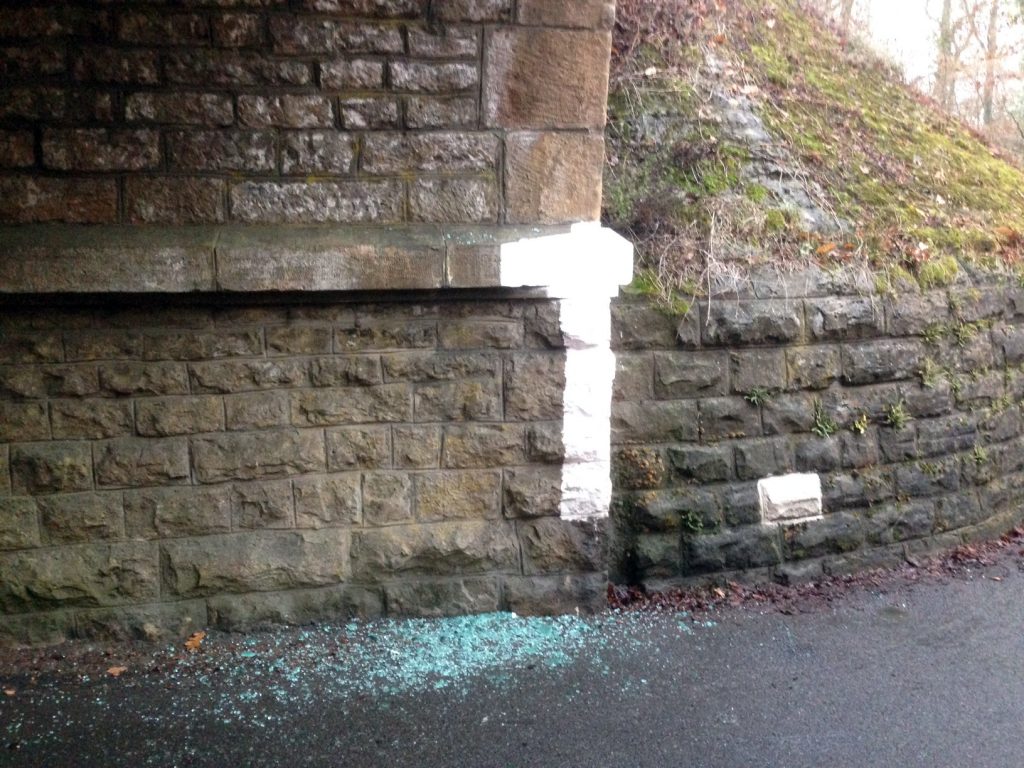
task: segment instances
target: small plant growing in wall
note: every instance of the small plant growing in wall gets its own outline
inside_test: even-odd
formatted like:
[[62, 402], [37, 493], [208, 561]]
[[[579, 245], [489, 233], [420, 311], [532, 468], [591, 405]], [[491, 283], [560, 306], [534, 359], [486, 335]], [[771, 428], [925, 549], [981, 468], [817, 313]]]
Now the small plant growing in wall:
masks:
[[870, 419], [867, 413], [861, 413], [853, 422], [850, 428], [853, 433], [862, 436], [865, 434], [870, 423]]
[[825, 412], [823, 404], [820, 400], [815, 400], [813, 408], [813, 422], [811, 430], [815, 435], [824, 438], [828, 438], [835, 434], [838, 429], [838, 426], [834, 419]]
[[755, 387], [748, 392], [744, 397], [745, 400], [752, 405], [759, 407], [765, 404], [771, 398], [771, 392], [767, 389], [760, 387]]
[[976, 465], [980, 466], [988, 462], [989, 456], [987, 449], [982, 444], [975, 444], [972, 451], [971, 457]]
[[702, 516], [691, 510], [681, 513], [681, 526], [683, 530], [693, 535], [700, 535], [704, 529], [704, 524]]
[[925, 358], [921, 368], [918, 373], [921, 379], [922, 387], [926, 389], [932, 389], [936, 387], [940, 379], [941, 373], [941, 368], [930, 358]]
[[910, 421], [911, 417], [905, 406], [904, 402], [901, 400], [887, 405], [885, 409], [885, 420], [887, 424], [897, 431], [903, 429]]

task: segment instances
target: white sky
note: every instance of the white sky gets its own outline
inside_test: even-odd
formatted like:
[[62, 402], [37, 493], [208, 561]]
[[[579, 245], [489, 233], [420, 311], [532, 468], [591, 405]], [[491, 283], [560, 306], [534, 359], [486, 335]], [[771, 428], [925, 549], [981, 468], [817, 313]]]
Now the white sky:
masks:
[[901, 65], [909, 81], [929, 76], [934, 70], [936, 23], [930, 20], [926, 10], [928, 0], [867, 0], [870, 17], [870, 37], [878, 50]]

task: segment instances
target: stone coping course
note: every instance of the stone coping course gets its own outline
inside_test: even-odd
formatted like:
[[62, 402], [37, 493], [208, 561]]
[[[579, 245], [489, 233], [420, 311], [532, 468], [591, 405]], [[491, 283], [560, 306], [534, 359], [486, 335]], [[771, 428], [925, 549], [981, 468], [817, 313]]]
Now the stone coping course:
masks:
[[569, 226], [539, 227], [404, 226], [400, 227], [203, 226], [141, 227], [52, 225], [0, 226], [0, 295], [240, 292], [421, 290], [501, 287], [500, 248], [503, 243], [569, 232]]

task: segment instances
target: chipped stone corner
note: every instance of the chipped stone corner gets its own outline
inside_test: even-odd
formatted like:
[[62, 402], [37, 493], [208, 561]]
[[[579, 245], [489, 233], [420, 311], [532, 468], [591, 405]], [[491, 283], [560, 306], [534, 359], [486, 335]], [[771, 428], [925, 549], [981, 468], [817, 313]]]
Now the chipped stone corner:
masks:
[[815, 473], [801, 473], [763, 478], [758, 483], [758, 494], [762, 524], [775, 526], [813, 521], [823, 519], [822, 487], [820, 477]]
[[633, 267], [633, 246], [620, 236], [596, 222], [575, 224], [568, 233], [519, 240], [502, 246], [500, 258], [501, 285], [508, 287], [542, 287], [549, 297], [560, 299], [560, 325], [567, 349], [563, 401], [563, 439], [565, 454], [562, 476], [560, 515], [565, 520], [590, 520], [608, 517], [612, 497], [610, 433], [612, 392], [616, 360], [611, 349], [611, 299], [617, 295], [620, 286], [631, 282]]

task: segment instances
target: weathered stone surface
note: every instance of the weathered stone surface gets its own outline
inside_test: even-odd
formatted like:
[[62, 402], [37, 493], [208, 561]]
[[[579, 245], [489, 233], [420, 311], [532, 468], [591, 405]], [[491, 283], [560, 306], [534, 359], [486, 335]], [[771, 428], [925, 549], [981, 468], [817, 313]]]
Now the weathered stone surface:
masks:
[[0, 394], [17, 398], [32, 399], [50, 397], [84, 397], [98, 393], [99, 387], [97, 370], [90, 366], [25, 366], [15, 365], [0, 367]]
[[757, 436], [761, 434], [761, 419], [757, 408], [746, 400], [739, 398], [709, 398], [700, 401], [700, 434], [702, 439], [711, 441], [728, 438]]
[[0, 135], [0, 167], [9, 168], [25, 167], [33, 165], [35, 161], [34, 139], [32, 131], [13, 131], [1, 130]]
[[885, 316], [880, 300], [874, 297], [830, 297], [805, 301], [806, 307], [808, 329], [812, 338], [818, 340], [841, 340], [882, 336], [885, 328]]
[[192, 439], [192, 452], [196, 478], [204, 484], [230, 480], [247, 480], [323, 471], [326, 465], [323, 435], [321, 430], [286, 429], [252, 433], [215, 435]]
[[347, 356], [312, 360], [310, 367], [310, 374], [311, 382], [314, 387], [343, 387], [356, 384], [363, 385], [381, 384], [381, 367], [377, 356]]
[[190, 597], [239, 592], [259, 592], [338, 584], [346, 579], [349, 567], [349, 533], [339, 529], [324, 529], [317, 531], [259, 532], [166, 541], [160, 544], [163, 587], [167, 594], [183, 597]]
[[76, 442], [55, 442], [13, 446], [10, 451], [10, 460], [13, 490], [15, 494], [32, 494], [89, 490], [92, 488], [92, 455], [88, 444]]
[[445, 428], [442, 458], [442, 467], [454, 469], [468, 469], [523, 464], [526, 459], [526, 446], [525, 433], [521, 425], [511, 424], [451, 426]]
[[944, 291], [920, 295], [904, 293], [886, 303], [887, 326], [890, 334], [896, 336], [921, 335], [931, 326], [941, 325], [949, 320], [950, 314], [948, 297]]
[[185, 124], [204, 126], [227, 126], [235, 122], [231, 96], [217, 93], [142, 92], [129, 94], [125, 100], [126, 119], [130, 122], [143, 122]]
[[485, 319], [450, 319], [442, 322], [439, 327], [440, 346], [445, 349], [471, 349], [476, 348], [499, 349], [512, 349], [522, 346], [523, 336], [523, 328], [521, 323], [513, 320]]
[[325, 89], [336, 90], [363, 90], [380, 89], [384, 88], [385, 72], [385, 66], [384, 62], [367, 59], [352, 59], [346, 60], [333, 61], [321, 63], [321, 81]]
[[393, 181], [340, 181], [308, 183], [258, 182], [243, 182], [232, 186], [229, 193], [232, 213], [235, 219], [244, 223], [354, 223], [367, 222], [381, 224], [396, 223], [402, 220], [403, 188], [401, 183]]
[[562, 354], [528, 354], [513, 356], [505, 362], [504, 373], [505, 420], [512, 420], [532, 421], [561, 419], [564, 411], [565, 359]]
[[478, 56], [481, 35], [477, 29], [466, 27], [442, 27], [437, 30], [408, 27], [409, 50], [412, 56], [426, 58], [467, 58], [474, 59]]
[[282, 172], [288, 175], [297, 174], [352, 174], [355, 156], [354, 141], [350, 135], [327, 131], [310, 131], [308, 132], [292, 132], [285, 134], [282, 140]]
[[339, 111], [342, 127], [349, 131], [362, 130], [382, 130], [399, 128], [401, 123], [399, 104], [397, 100], [392, 98], [378, 98], [362, 98], [342, 99], [339, 103]]
[[330, 470], [378, 469], [388, 467], [391, 460], [391, 450], [390, 432], [387, 427], [366, 426], [368, 427], [350, 427], [326, 430], [327, 465]]
[[342, 53], [402, 53], [404, 46], [400, 28], [395, 26], [367, 23], [354, 23], [349, 21], [326, 18], [283, 16], [273, 16], [270, 21], [270, 33], [274, 49], [278, 53], [291, 54]]
[[242, 95], [238, 97], [238, 112], [240, 124], [249, 127], [309, 128], [330, 127], [334, 126], [334, 114], [331, 101], [324, 96], [312, 95], [281, 94], [273, 96], [251, 95]]
[[419, 180], [412, 182], [409, 203], [409, 213], [411, 221], [433, 223], [464, 223], [471, 224], [496, 223], [499, 215], [497, 182], [494, 177], [480, 179], [441, 179]]
[[345, 389], [325, 389], [294, 393], [292, 400], [292, 419], [295, 424], [322, 426], [361, 423], [403, 422], [412, 420], [412, 395], [411, 388], [401, 383], [368, 387]]
[[916, 375], [924, 355], [924, 349], [920, 341], [908, 340], [888, 340], [847, 345], [842, 347], [843, 365], [843, 381], [848, 384], [867, 384], [884, 381], [894, 381], [910, 378]]
[[769, 476], [786, 474], [794, 468], [794, 458], [786, 442], [779, 439], [759, 439], [735, 445], [735, 464], [737, 477], [741, 480], [758, 480]]
[[784, 353], [780, 351], [734, 351], [729, 356], [731, 392], [746, 396], [758, 391], [777, 392], [786, 386], [786, 367]]
[[501, 359], [495, 354], [483, 352], [449, 353], [421, 352], [407, 352], [384, 355], [382, 362], [386, 381], [402, 381], [421, 382], [476, 377], [494, 377], [500, 374], [502, 367]]
[[779, 563], [782, 559], [780, 542], [775, 529], [759, 526], [750, 526], [720, 533], [684, 538], [682, 560], [684, 573], [703, 573], [764, 567]]
[[263, 429], [290, 425], [290, 398], [286, 392], [273, 392], [257, 392], [226, 396], [224, 400], [224, 409], [227, 429], [235, 431], [240, 430]]
[[519, 24], [546, 26], [570, 27], [592, 29], [610, 29], [615, 22], [615, 3], [611, 0], [581, 0], [577, 2], [552, 3], [547, 0], [521, 0], [518, 4], [517, 16]]
[[99, 384], [103, 390], [115, 395], [183, 395], [189, 392], [188, 373], [184, 365], [169, 363], [113, 363], [99, 367]]
[[[312, 75], [308, 62], [275, 60], [255, 52], [207, 52], [200, 56], [193, 51], [170, 51], [164, 54], [164, 68], [167, 81], [171, 83], [204, 87], [271, 86], [299, 86], [311, 84]], [[282, 23], [292, 20], [283, 18]]]
[[1004, 364], [1008, 366], [1017, 365], [1024, 361], [1024, 326], [1000, 325], [992, 331], [992, 340], [996, 347], [1001, 353]]
[[865, 537], [862, 521], [852, 513], [842, 512], [826, 516], [822, 519], [788, 526], [784, 530], [784, 541], [787, 558], [809, 558], [854, 551], [864, 543]]
[[442, 98], [427, 96], [413, 96], [406, 99], [406, 113], [405, 120], [407, 128], [416, 130], [446, 128], [467, 128], [476, 126], [478, 113], [477, 103], [475, 99], [466, 97]]
[[77, 636], [98, 640], [119, 642], [144, 641], [151, 643], [159, 641], [183, 641], [199, 629], [208, 626], [206, 603], [200, 600], [117, 608], [88, 609], [76, 611], [75, 632]]
[[24, 224], [50, 222], [62, 222], [80, 224], [114, 223], [117, 219], [118, 196], [116, 180], [104, 178], [77, 178], [33, 177], [24, 175], [0, 177], [0, 221]]
[[652, 442], [690, 442], [698, 440], [700, 425], [697, 402], [693, 401], [635, 402], [614, 403], [612, 409], [612, 443], [617, 444], [630, 444]]
[[141, 399], [136, 403], [136, 424], [138, 433], [143, 436], [161, 437], [220, 431], [224, 430], [224, 404], [220, 398], [215, 396], [181, 397]]
[[608, 84], [608, 61], [611, 35], [601, 32], [506, 27], [490, 31], [485, 41], [484, 117], [489, 126], [513, 129], [568, 128], [600, 128], [604, 126]]
[[[502, 418], [502, 391], [498, 381], [471, 381], [441, 382], [418, 385], [414, 397], [414, 419], [418, 422], [477, 421], [494, 421]], [[508, 419], [514, 419], [515, 415], [509, 415]]]
[[520, 467], [505, 470], [502, 502], [505, 516], [512, 518], [526, 518], [558, 515], [561, 501], [561, 478], [562, 472], [560, 467]]
[[703, 483], [708, 483], [729, 480], [733, 475], [733, 450], [726, 446], [715, 446], [713, 447], [671, 447], [668, 452], [670, 462], [674, 470], [684, 478]]
[[366, 525], [380, 525], [410, 520], [412, 516], [412, 479], [407, 473], [393, 472], [376, 472], [364, 474], [362, 491], [363, 497], [363, 517]]
[[607, 608], [606, 589], [608, 580], [605, 572], [596, 574], [520, 577], [510, 577], [505, 580], [508, 609], [519, 615], [561, 615], [581, 613], [590, 614], [599, 613]]
[[390, 65], [392, 87], [398, 90], [414, 93], [443, 94], [454, 94], [477, 88], [479, 84], [479, 71], [475, 64], [456, 62], [438, 63], [430, 62], [396, 61]]
[[506, 138], [506, 168], [505, 172], [507, 216], [510, 223], [555, 224], [597, 220], [600, 216], [604, 143], [601, 134], [583, 133], [532, 133], [516, 132]]
[[269, 482], [236, 484], [233, 488], [231, 496], [232, 506], [232, 526], [233, 530], [252, 529], [285, 529], [295, 527], [292, 487], [289, 480]]
[[35, 333], [14, 332], [5, 334], [0, 340], [0, 359], [7, 363], [30, 363], [59, 362], [63, 360], [60, 335], [55, 333]]
[[701, 313], [703, 341], [708, 344], [725, 346], [732, 345], [744, 346], [757, 344], [790, 343], [800, 341], [804, 333], [803, 304], [798, 301], [776, 300], [759, 301], [712, 301], [709, 311], [705, 312], [703, 307]]
[[654, 359], [652, 355], [645, 353], [616, 354], [616, 371], [613, 392], [613, 401], [639, 401], [653, 399]]
[[189, 360], [260, 356], [263, 351], [263, 334], [257, 329], [233, 331], [205, 332], [196, 330], [167, 332], [145, 332], [143, 357], [148, 360]]
[[788, 386], [794, 389], [825, 389], [841, 375], [841, 358], [838, 348], [826, 346], [809, 346], [791, 349], [786, 352], [786, 361], [788, 372]]
[[44, 131], [42, 143], [43, 160], [45, 167], [60, 170], [97, 171], [116, 171], [151, 170], [159, 167], [161, 161], [159, 135], [156, 131], [144, 130], [82, 129], [49, 129]]
[[13, 613], [80, 606], [103, 606], [157, 599], [159, 593], [157, 552], [155, 546], [147, 542], [90, 544], [33, 550], [0, 555], [0, 611]]
[[415, 475], [415, 520], [422, 522], [433, 522], [460, 519], [496, 519], [501, 517], [501, 495], [502, 479], [500, 470], [484, 471], [446, 471]]
[[729, 390], [729, 372], [727, 356], [719, 352], [655, 352], [654, 357], [654, 392], [656, 397], [663, 399], [686, 398], [727, 394]]
[[451, 580], [433, 580], [387, 585], [385, 589], [389, 615], [403, 616], [436, 617], [494, 612], [500, 609], [502, 593], [498, 580], [494, 578], [474, 578]]
[[385, 580], [391, 576], [430, 576], [514, 572], [519, 569], [519, 549], [511, 526], [490, 521], [465, 521], [423, 525], [398, 526], [358, 532], [353, 535], [352, 559], [353, 575], [356, 580], [366, 582]]
[[132, 487], [155, 486], [187, 482], [189, 478], [189, 453], [187, 440], [170, 438], [158, 439], [136, 438], [120, 438], [97, 444], [95, 451], [96, 481], [99, 486], [114, 487]]
[[657, 310], [647, 302], [639, 303], [617, 301], [612, 303], [612, 349], [635, 350], [676, 349], [677, 327], [678, 321]]
[[268, 354], [281, 356], [315, 354], [330, 354], [332, 347], [332, 333], [329, 327], [294, 325], [277, 327], [267, 327], [265, 333]]
[[224, 131], [170, 131], [167, 138], [172, 167], [185, 170], [268, 172], [275, 170], [277, 156], [275, 134], [269, 131], [228, 130]]
[[[187, 375], [184, 368], [170, 367], [174, 372], [174, 392], [155, 392], [154, 394], [178, 394], [179, 376], [184, 388], [182, 392], [187, 393], [190, 379], [195, 392], [229, 393], [305, 386], [309, 380], [308, 367], [301, 361], [290, 359], [277, 361], [255, 360], [250, 361], [199, 363], [189, 365]], [[146, 366], [143, 370], [148, 371], [155, 366]]]
[[519, 526], [519, 538], [522, 545], [525, 575], [560, 573], [581, 573], [601, 571], [606, 567], [605, 548], [606, 543], [603, 526], [594, 522], [573, 522], [550, 517], [525, 522]]
[[121, 493], [77, 493], [46, 497], [39, 500], [40, 523], [44, 539], [49, 544], [122, 538], [124, 534], [124, 521]]
[[440, 20], [451, 22], [487, 22], [507, 20], [511, 16], [512, 8], [512, 0], [437, 0], [434, 9]]
[[294, 495], [296, 526], [300, 528], [314, 528], [341, 526], [357, 524], [361, 522], [361, 476], [357, 473], [335, 474], [329, 477], [294, 480]]
[[211, 21], [211, 27], [215, 45], [226, 48], [256, 47], [262, 44], [264, 35], [262, 18], [258, 14], [240, 13], [225, 13], [214, 16]]
[[488, 133], [376, 133], [368, 135], [363, 151], [361, 165], [363, 171], [372, 175], [379, 174], [390, 175], [415, 171], [438, 172], [479, 171], [490, 170], [495, 168], [499, 146], [497, 137]]
[[228, 631], [249, 630], [271, 625], [305, 625], [316, 620], [344, 620], [352, 617], [375, 618], [383, 614], [383, 600], [379, 591], [349, 586], [330, 586], [320, 588], [216, 597], [211, 597], [207, 602], [210, 623], [217, 628]]
[[128, 177], [125, 182], [126, 216], [128, 222], [134, 224], [198, 224], [223, 222], [226, 217], [224, 182], [218, 179], [169, 177], [141, 178]]
[[403, 469], [424, 469], [437, 468], [440, 464], [441, 438], [442, 432], [439, 426], [396, 427], [393, 430], [394, 452], [394, 463], [396, 468]]
[[36, 500], [28, 497], [0, 497], [0, 550], [13, 550], [40, 546], [40, 535]]
[[225, 487], [211, 488], [157, 488], [126, 491], [124, 495], [125, 524], [127, 536], [134, 538], [172, 538], [184, 536], [200, 536], [231, 531], [232, 502], [229, 489]]
[[8, 442], [41, 440], [50, 439], [50, 426], [46, 404], [37, 402], [0, 402], [0, 442]]
[[11, 488], [10, 481], [11, 475], [10, 471], [9, 448], [6, 444], [0, 447], [0, 494], [6, 494], [10, 492]]

